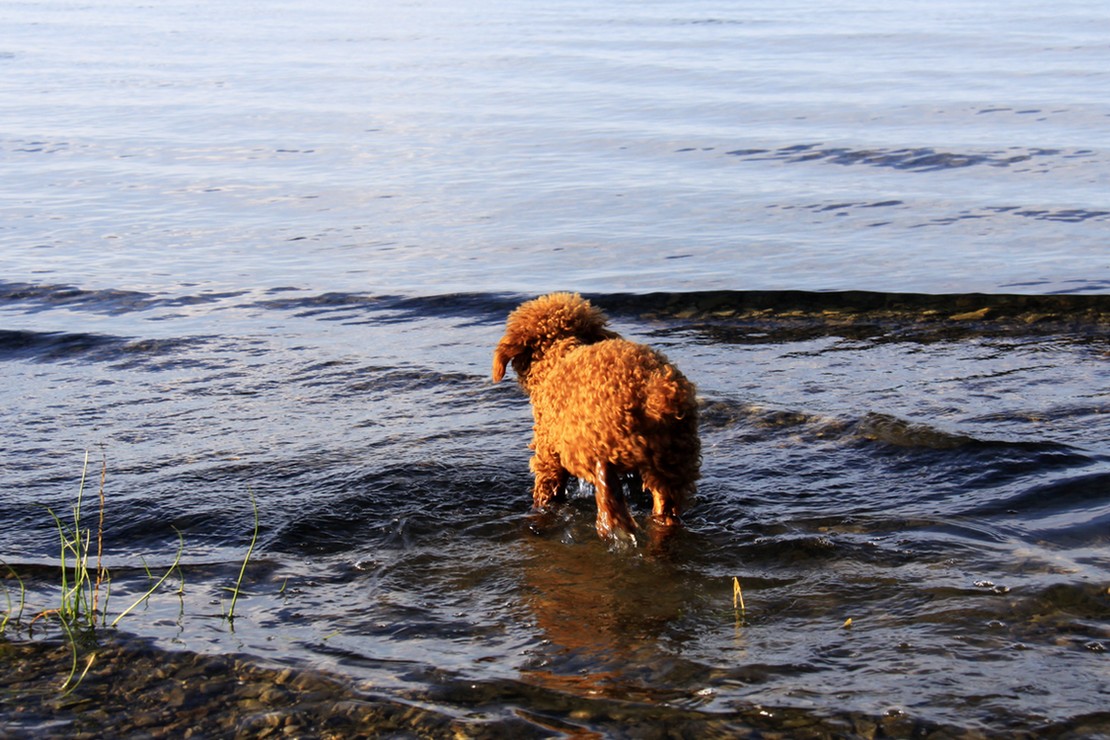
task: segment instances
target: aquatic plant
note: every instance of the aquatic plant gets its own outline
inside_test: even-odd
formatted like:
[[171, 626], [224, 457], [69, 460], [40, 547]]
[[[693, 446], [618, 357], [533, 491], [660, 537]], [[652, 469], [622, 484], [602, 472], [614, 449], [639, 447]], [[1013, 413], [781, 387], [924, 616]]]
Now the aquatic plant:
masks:
[[[16, 579], [19, 584], [19, 595], [18, 610], [15, 614], [14, 621], [17, 625], [20, 623], [26, 600], [26, 593], [25, 586], [22, 580], [16, 572], [10, 565], [4, 564], [7, 569], [10, 576]], [[12, 619], [13, 609], [10, 589], [6, 583], [1, 584], [2, 585], [7, 604], [7, 608], [0, 619], [0, 635], [3, 635]]]
[[105, 610], [110, 592], [110, 579], [102, 564], [102, 538], [104, 507], [104, 481], [106, 477], [106, 461], [103, 465], [100, 489], [100, 516], [98, 522], [95, 571], [89, 572], [89, 561], [91, 550], [91, 530], [82, 527], [82, 505], [87, 478], [89, 455], [86, 451], [76, 502], [72, 510], [72, 524], [66, 524], [50, 507], [46, 510], [54, 520], [60, 539], [61, 598], [58, 608], [40, 612], [31, 622], [49, 616], [56, 616], [67, 630], [82, 623], [91, 629], [96, 626], [97, 613], [101, 613], [99, 602], [101, 585], [106, 585]]
[[735, 625], [737, 630], [746, 619], [746, 608], [744, 602], [742, 590], [738, 577], [733, 576], [733, 608], [735, 619]]
[[179, 542], [178, 549], [174, 560], [164, 574], [145, 592], [126, 609], [121, 612], [111, 623], [112, 627], [116, 626], [119, 621], [139, 605], [147, 600], [167, 579], [176, 569], [180, 573], [179, 563], [184, 550], [184, 537], [180, 531], [175, 526], [173, 529], [178, 536]]
[[233, 625], [235, 615], [234, 613], [236, 604], [241, 591], [241, 587], [247, 566], [256, 544], [259, 531], [259, 518], [257, 505], [253, 490], [249, 491], [253, 514], [253, 534], [248, 549], [241, 566], [235, 586], [232, 590], [232, 597], [230, 605], [225, 617], [230, 625]]
[[[92, 530], [82, 527], [82, 505], [88, 469], [88, 452], [86, 452], [76, 503], [73, 508], [71, 525], [66, 523], [51, 509], [46, 509], [54, 520], [60, 537], [61, 596], [59, 608], [41, 612], [31, 621], [54, 615], [67, 631], [80, 627], [95, 630], [99, 618], [100, 627], [107, 622], [109, 601], [111, 590], [111, 576], [102, 563], [105, 507], [104, 485], [106, 478], [106, 460], [102, 464], [99, 494], [99, 515], [96, 534], [96, 569], [90, 569], [89, 563], [92, 553]], [[110, 626], [116, 626], [120, 620], [149, 598], [179, 566], [184, 549], [184, 537], [175, 527], [180, 543], [174, 560], [164, 574], [156, 582], [116, 616]], [[104, 606], [99, 605], [102, 584], [105, 589]]]
[[[103, 537], [106, 503], [105, 497], [106, 461], [102, 462], [98, 500], [98, 513], [95, 537], [92, 528], [84, 524], [82, 510], [88, 478], [89, 454], [86, 450], [77, 496], [69, 521], [65, 521], [51, 507], [46, 509], [54, 522], [59, 539], [60, 595], [57, 607], [40, 610], [26, 625], [28, 633], [39, 620], [56, 620], [70, 645], [72, 658], [70, 670], [60, 688], [66, 693], [73, 691], [90, 669], [96, 657], [96, 652], [90, 653], [83, 671], [77, 676], [78, 662], [82, 645], [95, 644], [95, 632], [98, 627], [115, 626], [126, 616], [151, 596], [175, 570], [181, 573], [180, 560], [184, 550], [184, 537], [177, 529], [179, 544], [174, 560], [163, 575], [124, 609], [108, 624], [108, 606], [111, 594], [111, 576], [103, 561]], [[7, 607], [0, 621], [0, 634], [10, 626], [23, 626], [23, 616], [26, 604], [26, 586], [16, 571], [9, 564], [7, 572], [19, 582], [19, 608], [13, 607], [10, 589], [3, 584]]]

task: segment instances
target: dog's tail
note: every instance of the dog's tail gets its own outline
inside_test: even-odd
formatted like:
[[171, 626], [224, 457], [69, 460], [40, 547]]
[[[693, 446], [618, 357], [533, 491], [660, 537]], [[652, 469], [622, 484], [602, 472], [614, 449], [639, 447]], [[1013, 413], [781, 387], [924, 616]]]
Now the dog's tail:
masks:
[[671, 422], [693, 416], [697, 414], [696, 390], [693, 384], [668, 362], [648, 377], [645, 387], [644, 412], [649, 419], [658, 422]]

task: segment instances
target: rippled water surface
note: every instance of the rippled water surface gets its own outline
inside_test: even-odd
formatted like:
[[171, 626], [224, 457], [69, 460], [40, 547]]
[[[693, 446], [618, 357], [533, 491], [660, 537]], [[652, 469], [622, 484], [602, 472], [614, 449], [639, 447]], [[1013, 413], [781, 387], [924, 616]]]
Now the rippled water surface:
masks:
[[[0, 205], [0, 415], [0, 615], [0, 735], [180, 736], [190, 728], [204, 736], [689, 736], [1110, 735], [1110, 314], [1108, 249], [1110, 13], [1089, 3], [915, 3], [877, 10], [850, 2], [790, 3], [323, 4], [285, 3], [0, 3]], [[705, 475], [683, 530], [662, 548], [613, 546], [596, 539], [590, 491], [542, 517], [530, 514], [528, 402], [514, 384], [490, 382], [491, 355], [509, 311], [525, 298], [557, 288], [586, 291], [625, 336], [661, 348], [699, 387]], [[104, 562], [113, 576], [107, 612], [114, 619], [180, 556], [180, 566], [138, 609], [74, 647], [49, 613], [59, 600], [59, 534], [47, 507], [68, 522], [89, 452], [81, 522], [93, 532], [104, 469]], [[222, 618], [252, 538], [254, 497], [260, 525], [232, 622]], [[59, 691], [76, 653], [87, 674], [72, 694]]]
[[1110, 11], [1088, 2], [1028, 3], [915, 3], [877, 10], [872, 3], [584, 3], [566, 0], [539, 9], [530, 3], [303, 3], [4, 3], [0, 95], [7, 271], [100, 287], [213, 284], [231, 288], [294, 285], [359, 291], [384, 286], [418, 292], [473, 289], [544, 291], [552, 283], [596, 291], [662, 289], [838, 289], [1043, 292], [1106, 291], [1110, 99]]

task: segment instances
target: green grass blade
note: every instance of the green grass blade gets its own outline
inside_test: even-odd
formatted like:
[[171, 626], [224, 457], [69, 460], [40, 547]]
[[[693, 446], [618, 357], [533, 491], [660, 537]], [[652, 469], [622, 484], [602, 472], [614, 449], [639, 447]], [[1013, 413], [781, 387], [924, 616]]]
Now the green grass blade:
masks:
[[18, 574], [10, 565], [4, 564], [11, 576], [15, 578], [19, 584], [20, 590], [19, 606], [18, 611], [13, 620], [12, 611], [12, 603], [10, 591], [6, 583], [4, 586], [4, 590], [7, 603], [7, 609], [4, 614], [3, 620], [0, 623], [0, 635], [5, 631], [9, 623], [20, 624], [25, 605], [26, 596], [25, 589], [25, 584]]
[[60, 623], [67, 636], [70, 644], [72, 661], [70, 671], [66, 679], [61, 686], [60, 690], [65, 691], [70, 685], [76, 673], [77, 667], [78, 651], [76, 639], [73, 633], [72, 628], [65, 619], [59, 619]]
[[258, 509], [253, 491], [249, 491], [252, 506], [254, 522], [253, 535], [245, 557], [241, 566], [237, 581], [233, 593], [231, 603], [226, 617], [229, 622], [233, 622], [236, 603], [240, 593], [241, 585], [247, 565], [253, 552], [257, 540], [259, 529], [259, 524]]
[[72, 541], [67, 539], [65, 526], [52, 509], [47, 507], [47, 511], [54, 520], [59, 534], [60, 542], [61, 596], [59, 607], [59, 616], [64, 620], [68, 618], [71, 613], [71, 605], [69, 599], [71, 591], [69, 584], [69, 571], [67, 563], [67, 553], [72, 549]]
[[179, 565], [184, 548], [184, 539], [182, 534], [175, 526], [174, 530], [177, 534], [179, 538], [179, 547], [177, 553], [173, 562], [159, 580], [152, 586], [140, 597], [121, 613], [112, 621], [110, 626], [115, 627], [119, 621], [152, 595]]

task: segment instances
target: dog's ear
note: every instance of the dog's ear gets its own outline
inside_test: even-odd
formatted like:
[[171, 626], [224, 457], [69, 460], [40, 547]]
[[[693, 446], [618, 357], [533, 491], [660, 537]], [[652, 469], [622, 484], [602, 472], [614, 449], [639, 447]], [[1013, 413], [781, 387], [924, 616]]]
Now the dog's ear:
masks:
[[509, 340], [508, 337], [504, 337], [499, 343], [494, 354], [492, 372], [492, 376], [494, 383], [499, 382], [503, 379], [508, 363], [523, 351], [523, 347]]

